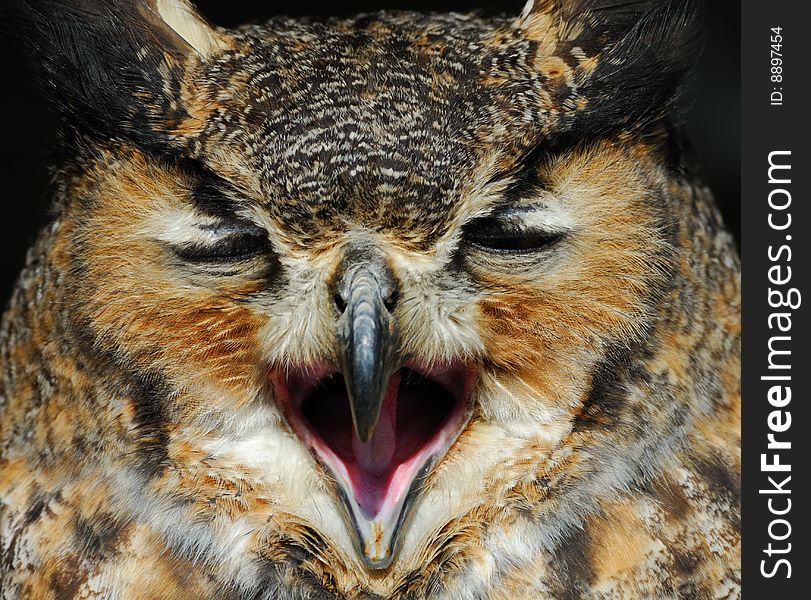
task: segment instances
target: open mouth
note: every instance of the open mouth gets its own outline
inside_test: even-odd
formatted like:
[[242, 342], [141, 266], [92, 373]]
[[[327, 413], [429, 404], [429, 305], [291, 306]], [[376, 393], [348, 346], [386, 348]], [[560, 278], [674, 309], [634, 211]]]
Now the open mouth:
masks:
[[279, 399], [295, 432], [329, 470], [334, 477], [355, 531], [358, 549], [368, 567], [376, 569], [386, 568], [394, 557], [397, 534], [407, 516], [410, 500], [424, 475], [441, 459], [456, 439], [469, 418], [470, 371], [460, 364], [427, 368], [409, 364], [391, 375], [374, 432], [366, 443], [361, 442], [354, 428], [346, 383], [341, 372], [331, 369], [295, 370], [283, 375], [275, 372], [271, 377]]

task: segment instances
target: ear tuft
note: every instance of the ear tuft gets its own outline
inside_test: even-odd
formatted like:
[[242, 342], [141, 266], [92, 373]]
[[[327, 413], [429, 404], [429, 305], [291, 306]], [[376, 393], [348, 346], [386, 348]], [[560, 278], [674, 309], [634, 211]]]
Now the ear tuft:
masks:
[[206, 58], [218, 52], [223, 50], [227, 47], [222, 37], [218, 35], [214, 29], [194, 8], [187, 0], [156, 0], [156, 9], [163, 21], [197, 52], [201, 57]]
[[568, 126], [593, 132], [626, 127], [642, 127], [673, 114], [679, 102], [683, 85], [703, 46], [702, 12], [696, 0], [530, 0], [518, 20], [517, 25], [529, 39], [538, 41], [537, 64], [542, 67], [552, 64], [562, 66], [555, 72], [566, 71], [565, 86], [556, 86], [564, 95], [557, 100]]
[[175, 143], [168, 137], [173, 125], [189, 116], [185, 108], [183, 90], [190, 86], [190, 69], [227, 47], [227, 38], [219, 33], [184, 0], [10, 0], [8, 24], [27, 49], [40, 83], [54, 105], [73, 129], [100, 138], [128, 138], [143, 146], [165, 146]]

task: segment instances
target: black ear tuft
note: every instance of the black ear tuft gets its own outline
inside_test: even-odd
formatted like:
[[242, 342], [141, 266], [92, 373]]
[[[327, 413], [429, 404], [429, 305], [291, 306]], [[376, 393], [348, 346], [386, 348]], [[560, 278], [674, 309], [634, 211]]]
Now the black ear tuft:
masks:
[[[7, 23], [28, 51], [40, 83], [55, 106], [71, 127], [94, 136], [131, 138], [140, 143], [166, 145], [166, 126], [183, 118], [185, 113], [180, 101], [184, 69], [199, 51], [183, 35], [177, 21], [184, 18], [195, 18], [194, 24], [201, 28], [204, 21], [192, 13], [190, 5], [184, 0], [10, 0], [5, 9], [9, 14]], [[164, 15], [168, 6], [179, 11], [167, 20]]]
[[616, 123], [646, 122], [672, 113], [673, 108], [679, 105], [680, 95], [687, 77], [703, 47], [702, 15], [697, 3], [691, 0], [665, 1], [645, 12], [630, 30], [615, 44], [608, 49], [592, 75], [583, 79], [587, 89], [586, 94], [593, 102], [592, 110], [603, 118]]
[[559, 23], [555, 53], [574, 65], [568, 88], [575, 92], [565, 100], [564, 121], [569, 128], [594, 133], [623, 128], [641, 128], [663, 119], [676, 116], [685, 82], [703, 47], [703, 4], [698, 0], [535, 0], [535, 4], [528, 7], [523, 20], [531, 19], [536, 10], [550, 17], [544, 21]]

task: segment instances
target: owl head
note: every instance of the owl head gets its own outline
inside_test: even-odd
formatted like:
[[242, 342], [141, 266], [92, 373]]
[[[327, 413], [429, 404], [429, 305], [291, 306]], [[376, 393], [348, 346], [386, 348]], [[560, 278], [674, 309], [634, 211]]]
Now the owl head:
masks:
[[[624, 486], [671, 422], [657, 412], [673, 398], [632, 401], [631, 379], [651, 357], [669, 318], [668, 297], [700, 285], [677, 277], [696, 210], [680, 145], [678, 99], [698, 43], [696, 8], [689, 0], [530, 0], [521, 13], [500, 18], [385, 12], [348, 19], [274, 20], [231, 30], [214, 27], [185, 0], [16, 0], [15, 19], [28, 42], [40, 79], [64, 121], [65, 161], [55, 174], [57, 222], [47, 233], [65, 315], [57, 327], [97, 382], [98, 393], [76, 401], [92, 403], [107, 441], [99, 451], [118, 465], [117, 508], [155, 526], [177, 551], [230, 566], [247, 578], [264, 564], [368, 579], [453, 566], [460, 557], [475, 561], [486, 544], [502, 544], [507, 556], [555, 540], [567, 518], [607, 490]], [[503, 519], [529, 524], [511, 539], [497, 526]], [[631, 453], [617, 451], [633, 437], [650, 442]]]

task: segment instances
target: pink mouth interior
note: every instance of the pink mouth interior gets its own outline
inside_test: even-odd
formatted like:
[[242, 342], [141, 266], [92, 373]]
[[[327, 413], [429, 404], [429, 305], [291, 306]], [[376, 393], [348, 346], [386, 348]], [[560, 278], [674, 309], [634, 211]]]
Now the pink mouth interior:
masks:
[[338, 372], [318, 375], [291, 374], [287, 378], [287, 391], [294, 428], [328, 465], [348, 479], [357, 504], [369, 521], [394, 503], [405, 493], [419, 470], [433, 455], [446, 448], [456, 434], [464, 412], [465, 372], [462, 368], [436, 369], [424, 372], [404, 367], [392, 377], [377, 426], [370, 441], [363, 445], [355, 434], [343, 376]]

